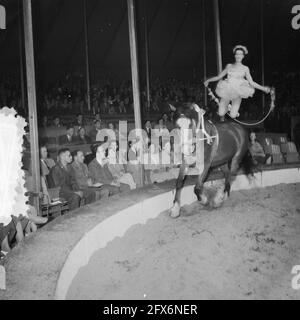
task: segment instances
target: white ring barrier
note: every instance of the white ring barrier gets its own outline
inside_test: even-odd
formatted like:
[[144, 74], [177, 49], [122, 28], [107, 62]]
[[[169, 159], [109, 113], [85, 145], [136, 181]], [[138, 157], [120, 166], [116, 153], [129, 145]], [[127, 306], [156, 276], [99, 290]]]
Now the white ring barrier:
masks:
[[[88, 264], [89, 260], [94, 253], [100, 249], [105, 247], [107, 243], [118, 237], [122, 237], [129, 228], [137, 224], [144, 224], [150, 219], [154, 219], [161, 213], [171, 208], [174, 198], [175, 190], [171, 190], [144, 200], [118, 212], [107, 218], [93, 228], [85, 234], [72, 250], [68, 256], [60, 273], [57, 283], [54, 298], [61, 300], [66, 298], [70, 285], [77, 274], [80, 268]], [[254, 178], [250, 180], [244, 175], [238, 175], [232, 184], [231, 190], [233, 191], [272, 186], [283, 183], [300, 183], [300, 168], [286, 168], [276, 170], [264, 171], [259, 173], [255, 173]], [[187, 205], [196, 201], [197, 199], [193, 191], [195, 185], [188, 185], [182, 190], [181, 205]], [[211, 181], [206, 182], [205, 186], [213, 186], [221, 183], [223, 179]]]

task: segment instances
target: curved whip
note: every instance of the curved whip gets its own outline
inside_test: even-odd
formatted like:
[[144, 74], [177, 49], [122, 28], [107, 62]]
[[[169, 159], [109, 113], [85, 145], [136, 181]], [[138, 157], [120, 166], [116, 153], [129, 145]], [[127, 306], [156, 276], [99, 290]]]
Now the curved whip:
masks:
[[[272, 87], [270, 89], [270, 94], [271, 98], [269, 111], [268, 112], [264, 117], [264, 118], [254, 123], [248, 123], [240, 121], [232, 117], [231, 117], [229, 113], [227, 113], [229, 117], [235, 121], [236, 122], [243, 125], [250, 126], [254, 126], [259, 124], [265, 121], [272, 111], [274, 110], [275, 106], [275, 89], [276, 88]], [[211, 98], [214, 101], [218, 104], [219, 104], [219, 100], [213, 92], [209, 87], [207, 87], [208, 93], [208, 94]]]

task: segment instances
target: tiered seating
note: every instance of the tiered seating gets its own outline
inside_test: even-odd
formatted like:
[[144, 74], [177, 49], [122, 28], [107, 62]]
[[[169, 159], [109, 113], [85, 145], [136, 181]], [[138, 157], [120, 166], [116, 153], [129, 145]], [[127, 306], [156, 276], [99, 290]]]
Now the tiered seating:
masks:
[[52, 217], [56, 217], [61, 215], [69, 210], [68, 202], [65, 200], [59, 197], [59, 189], [61, 188], [48, 188], [45, 181], [44, 177], [41, 177], [41, 182], [43, 194], [43, 199], [41, 205], [42, 216]]
[[263, 133], [259, 135], [259, 141], [262, 145], [264, 149], [265, 153], [272, 154], [272, 162], [276, 164], [298, 162], [300, 158], [295, 145], [293, 142], [289, 142], [287, 138], [286, 134]]
[[296, 162], [300, 160], [300, 158], [295, 145], [293, 142], [287, 142], [282, 144], [281, 145], [281, 151], [283, 154], [287, 163], [291, 163]]

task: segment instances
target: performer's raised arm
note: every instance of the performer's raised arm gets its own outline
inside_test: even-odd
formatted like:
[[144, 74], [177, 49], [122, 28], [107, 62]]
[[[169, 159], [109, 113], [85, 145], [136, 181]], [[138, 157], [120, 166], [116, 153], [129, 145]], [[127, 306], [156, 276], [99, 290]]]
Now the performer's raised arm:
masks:
[[268, 94], [269, 92], [270, 94], [270, 89], [269, 87], [265, 87], [260, 85], [253, 81], [253, 80], [248, 67], [246, 67], [246, 72], [245, 76], [250, 85], [251, 86]]
[[210, 82], [213, 82], [221, 80], [221, 79], [227, 75], [228, 69], [229, 64], [227, 64], [224, 70], [217, 76], [207, 79], [204, 83], [205, 87], [207, 87]]

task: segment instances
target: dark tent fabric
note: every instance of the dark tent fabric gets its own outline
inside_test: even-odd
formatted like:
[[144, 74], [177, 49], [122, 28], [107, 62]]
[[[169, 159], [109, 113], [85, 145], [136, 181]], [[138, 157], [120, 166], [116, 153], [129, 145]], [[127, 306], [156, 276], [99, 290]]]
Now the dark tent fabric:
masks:
[[[300, 70], [300, 30], [294, 30], [291, 25], [292, 15], [291, 11], [293, 6], [298, 4], [298, 0], [219, 0], [223, 64], [232, 61], [232, 47], [240, 43], [246, 45], [250, 52], [246, 62], [253, 71], [255, 77], [260, 77], [261, 69], [261, 28], [260, 24], [261, 2], [263, 7], [265, 62], [266, 79], [274, 71], [283, 71]], [[149, 51], [151, 76], [169, 76], [191, 78], [196, 74], [199, 78], [203, 78], [202, 1], [198, 0], [136, 0], [140, 69], [143, 78], [145, 68], [144, 47], [144, 17], [147, 16], [149, 35]], [[37, 74], [45, 81], [61, 77], [66, 72], [77, 70], [84, 70], [85, 59], [84, 50], [83, 0], [33, 0], [33, 27], [35, 42], [35, 54]], [[87, 11], [91, 73], [92, 79], [102, 73], [108, 73], [116, 77], [130, 79], [130, 61], [127, 14], [127, 0], [87, 0]], [[1, 70], [18, 70], [20, 57], [19, 36], [20, 32], [19, 11], [21, 1], [13, 0], [3, 0], [2, 4], [7, 10], [7, 30], [0, 30], [0, 42], [1, 54], [0, 58]], [[207, 71], [208, 75], [216, 74], [216, 62], [213, 5], [213, 1], [205, 0], [205, 14]]]

